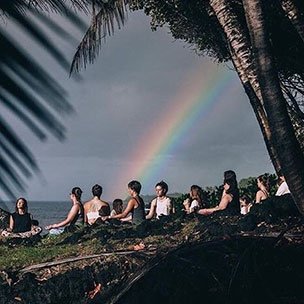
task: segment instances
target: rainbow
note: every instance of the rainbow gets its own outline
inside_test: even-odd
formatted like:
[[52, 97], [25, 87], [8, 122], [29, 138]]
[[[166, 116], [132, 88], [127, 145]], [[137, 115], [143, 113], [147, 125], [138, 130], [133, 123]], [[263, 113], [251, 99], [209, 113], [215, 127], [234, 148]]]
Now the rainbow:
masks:
[[167, 164], [171, 159], [171, 153], [180, 148], [190, 135], [193, 129], [195, 133], [195, 127], [197, 123], [211, 118], [211, 114], [215, 110], [216, 106], [224, 106], [225, 99], [223, 95], [231, 88], [234, 87], [235, 79], [230, 71], [224, 70], [213, 63], [204, 61], [186, 80], [183, 85], [172, 100], [168, 102], [157, 119], [152, 120], [148, 129], [138, 141], [138, 143], [127, 159], [127, 168], [121, 176], [115, 180], [115, 188], [110, 193], [119, 197], [123, 197], [126, 192], [126, 186], [129, 181], [133, 179], [139, 180], [145, 188], [151, 190], [155, 183], [160, 180], [165, 176], [164, 172], [168, 168]]

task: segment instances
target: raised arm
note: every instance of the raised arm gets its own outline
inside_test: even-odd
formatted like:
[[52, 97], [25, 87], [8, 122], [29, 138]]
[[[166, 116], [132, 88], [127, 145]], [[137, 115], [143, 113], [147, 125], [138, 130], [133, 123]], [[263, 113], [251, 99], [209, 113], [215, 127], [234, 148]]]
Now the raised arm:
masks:
[[212, 208], [206, 208], [198, 210], [198, 213], [202, 215], [209, 215], [217, 211], [223, 210], [226, 209], [226, 208], [231, 201], [232, 199], [230, 195], [226, 194], [222, 196], [220, 203], [216, 207]]
[[109, 218], [120, 219], [127, 217], [128, 214], [132, 211], [136, 204], [136, 200], [133, 198], [131, 198], [128, 203], [126, 209], [120, 214], [113, 216], [109, 216]]

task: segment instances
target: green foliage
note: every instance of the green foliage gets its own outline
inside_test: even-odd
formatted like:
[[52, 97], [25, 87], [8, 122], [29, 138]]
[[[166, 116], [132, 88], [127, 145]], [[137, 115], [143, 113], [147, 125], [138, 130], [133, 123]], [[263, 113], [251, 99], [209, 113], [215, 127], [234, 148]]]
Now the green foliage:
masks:
[[206, 201], [207, 207], [215, 207], [219, 202], [221, 198], [223, 190], [223, 186], [216, 186], [210, 187], [211, 186], [207, 187], [206, 188], [204, 191], [206, 194]]
[[174, 198], [173, 202], [175, 211], [178, 215], [182, 213], [183, 207], [184, 209], [183, 204], [184, 200], [188, 198], [189, 196], [189, 194], [183, 194], [178, 197]]

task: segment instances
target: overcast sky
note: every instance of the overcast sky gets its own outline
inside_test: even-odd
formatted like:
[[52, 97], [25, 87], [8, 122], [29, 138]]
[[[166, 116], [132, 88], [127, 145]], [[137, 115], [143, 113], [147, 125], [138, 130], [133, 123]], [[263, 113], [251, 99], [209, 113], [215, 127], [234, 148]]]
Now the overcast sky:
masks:
[[[273, 170], [251, 107], [235, 73], [225, 65], [220, 66], [212, 62], [207, 58], [200, 57], [183, 42], [173, 40], [167, 28], [152, 32], [149, 26], [149, 18], [140, 13], [131, 13], [126, 26], [108, 39], [95, 63], [81, 72], [82, 82], [77, 82], [73, 80], [34, 44], [23, 35], [15, 34], [22, 43], [64, 87], [75, 110], [74, 114], [62, 120], [67, 129], [65, 142], [60, 142], [50, 136], [46, 143], [41, 143], [20, 123], [14, 122], [15, 128], [32, 150], [43, 174], [33, 178], [27, 182], [28, 192], [19, 194], [31, 200], [66, 200], [72, 186], [80, 186], [84, 192], [84, 199], [89, 198], [91, 186], [97, 182], [104, 187], [104, 199], [111, 201], [117, 197], [125, 198], [127, 182], [133, 179], [140, 179], [144, 176], [133, 176], [137, 171], [131, 168], [149, 168], [149, 162], [153, 162], [152, 168], [158, 168], [153, 175], [146, 177], [142, 191], [143, 195], [154, 193], [154, 186], [157, 181], [164, 179], [169, 185], [169, 192], [186, 192], [193, 183], [203, 186], [218, 185], [222, 182], [223, 170], [232, 169], [236, 171], [239, 179], [250, 176], [256, 176]], [[181, 107], [179, 98], [196, 79], [202, 76], [202, 86], [211, 79], [212, 74], [216, 74], [212, 85], [216, 89], [221, 74], [228, 74], [229, 86], [213, 100], [209, 107], [187, 122], [187, 115], [179, 123], [189, 123], [183, 134], [176, 128], [176, 133], [180, 132], [174, 146], [167, 151], [161, 151], [152, 158], [141, 155], [142, 159], [133, 159], [134, 149], [146, 147], [153, 138], [153, 129], [166, 119], [166, 114]], [[77, 45], [72, 45], [59, 39], [55, 40], [70, 61]], [[156, 129], [161, 139], [166, 133], [164, 124], [161, 130]], [[184, 94], [182, 98], [187, 99], [188, 95]], [[82, 36], [78, 32], [77, 39]]]

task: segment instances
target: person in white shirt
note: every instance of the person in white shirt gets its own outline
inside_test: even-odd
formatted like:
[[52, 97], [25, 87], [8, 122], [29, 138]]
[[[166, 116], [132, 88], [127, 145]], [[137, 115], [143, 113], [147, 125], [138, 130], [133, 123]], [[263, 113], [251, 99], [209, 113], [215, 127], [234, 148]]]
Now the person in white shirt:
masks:
[[200, 186], [196, 185], [192, 185], [190, 189], [189, 196], [183, 203], [186, 213], [190, 213], [194, 212], [203, 207], [202, 189]]
[[274, 195], [279, 196], [280, 196], [290, 193], [290, 191], [285, 179], [286, 178], [282, 175], [284, 174], [279, 173], [279, 188], [277, 190], [276, 194]]
[[154, 217], [158, 218], [161, 216], [165, 216], [169, 215], [174, 212], [173, 211], [172, 199], [167, 196], [168, 186], [164, 181], [160, 181], [162, 182], [157, 183], [155, 187], [155, 189], [157, 197], [152, 200], [149, 212], [147, 216], [146, 215], [146, 219], [151, 219]]

